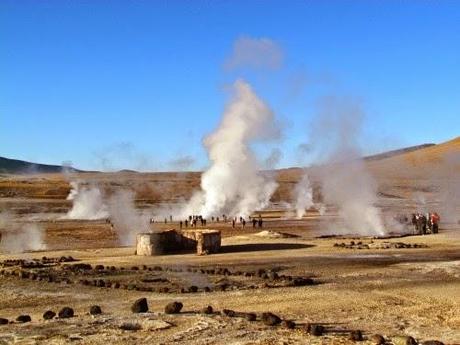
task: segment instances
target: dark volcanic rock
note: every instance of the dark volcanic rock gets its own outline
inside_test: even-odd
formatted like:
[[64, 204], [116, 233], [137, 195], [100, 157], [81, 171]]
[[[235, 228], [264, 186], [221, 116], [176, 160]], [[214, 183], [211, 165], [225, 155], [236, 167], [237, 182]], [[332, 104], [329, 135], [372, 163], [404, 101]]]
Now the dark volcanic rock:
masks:
[[288, 320], [284, 320], [282, 323], [282, 325], [286, 328], [290, 329], [294, 329], [296, 325], [295, 322]]
[[222, 313], [225, 315], [229, 317], [234, 317], [236, 316], [236, 312], [232, 310], [228, 309], [224, 309], [223, 308]]
[[321, 325], [314, 324], [310, 324], [308, 327], [308, 330], [309, 334], [316, 336], [322, 336], [324, 332], [324, 327]]
[[58, 314], [59, 318], [70, 318], [74, 316], [74, 310], [72, 308], [68, 307], [65, 307], [61, 309]]
[[43, 319], [45, 320], [48, 320], [53, 319], [56, 315], [56, 313], [50, 310], [46, 311], [43, 315]]
[[268, 312], [264, 313], [263, 313], [261, 318], [264, 324], [269, 326], [273, 326], [278, 324], [281, 323], [281, 319], [276, 315], [272, 313]]
[[2, 318], [0, 318], [0, 325], [4, 325], [9, 323], [8, 319]]
[[355, 341], [362, 341], [363, 339], [362, 332], [359, 330], [355, 330], [351, 332], [349, 336], [349, 339]]
[[90, 307], [90, 311], [89, 311], [91, 315], [97, 315], [102, 314], [102, 310], [100, 306], [96, 305], [94, 305]]
[[31, 317], [28, 315], [21, 315], [16, 318], [16, 321], [22, 323], [31, 322]]
[[184, 305], [180, 302], [175, 302], [177, 301], [169, 303], [165, 307], [165, 313], [168, 314], [175, 314], [180, 313], [181, 310], [183, 306]]
[[131, 307], [131, 311], [134, 313], [143, 313], [148, 312], [148, 308], [147, 299], [145, 298], [141, 298], [137, 300], [136, 300], [132, 306]]
[[255, 313], [245, 313], [244, 317], [245, 317], [246, 320], [251, 322], [256, 321], [257, 317]]
[[193, 285], [189, 287], [188, 290], [189, 292], [194, 293], [198, 291], [198, 287]]
[[202, 308], [200, 312], [204, 314], [211, 314], [213, 313], [213, 309], [212, 306], [209, 305], [209, 306]]
[[124, 323], [120, 325], [119, 328], [123, 330], [133, 331], [137, 331], [142, 329], [141, 325], [136, 323]]

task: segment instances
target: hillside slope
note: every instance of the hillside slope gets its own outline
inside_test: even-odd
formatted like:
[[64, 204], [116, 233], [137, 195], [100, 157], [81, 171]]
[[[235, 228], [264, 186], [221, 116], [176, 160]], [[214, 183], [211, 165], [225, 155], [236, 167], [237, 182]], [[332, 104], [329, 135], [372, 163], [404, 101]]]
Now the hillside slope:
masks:
[[[5, 174], [20, 174], [43, 173], [58, 173], [62, 172], [63, 167], [56, 165], [51, 165], [34, 163], [21, 160], [12, 159], [3, 157], [0, 157], [0, 173]], [[75, 172], [80, 171], [69, 167], [69, 171]]]

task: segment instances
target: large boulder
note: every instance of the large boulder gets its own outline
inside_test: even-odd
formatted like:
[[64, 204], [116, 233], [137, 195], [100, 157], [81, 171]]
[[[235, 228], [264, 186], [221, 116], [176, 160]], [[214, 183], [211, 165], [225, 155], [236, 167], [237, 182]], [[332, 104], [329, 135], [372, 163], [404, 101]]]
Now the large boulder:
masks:
[[277, 325], [281, 323], [281, 318], [274, 314], [269, 312], [265, 312], [267, 313], [263, 313], [261, 317], [262, 321], [265, 325], [272, 326]]
[[148, 312], [149, 308], [148, 307], [147, 299], [145, 298], [141, 298], [137, 300], [136, 300], [131, 307], [131, 311], [134, 313], [143, 313]]
[[0, 325], [4, 325], [9, 323], [8, 319], [4, 318], [0, 318]]
[[180, 302], [175, 302], [177, 301], [169, 303], [165, 307], [165, 313], [168, 314], [176, 314], [180, 313], [181, 310], [183, 306], [184, 305]]

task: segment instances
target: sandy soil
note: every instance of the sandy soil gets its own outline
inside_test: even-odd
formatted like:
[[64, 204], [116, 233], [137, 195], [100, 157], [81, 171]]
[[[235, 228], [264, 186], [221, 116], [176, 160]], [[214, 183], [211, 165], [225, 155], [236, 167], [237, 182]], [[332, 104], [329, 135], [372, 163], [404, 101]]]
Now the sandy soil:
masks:
[[[196, 268], [202, 269], [225, 267], [232, 271], [252, 271], [262, 268], [275, 271], [279, 274], [314, 278], [315, 285], [295, 287], [268, 287], [192, 293], [145, 291], [79, 285], [76, 279], [70, 284], [38, 281], [3, 275], [0, 280], [0, 316], [13, 321], [19, 314], [29, 314], [33, 322], [22, 324], [14, 323], [0, 327], [0, 342], [26, 344], [32, 343], [53, 344], [75, 343], [94, 344], [141, 344], [145, 343], [172, 344], [275, 344], [318, 343], [345, 344], [354, 342], [348, 339], [350, 330], [362, 330], [367, 340], [374, 333], [382, 334], [390, 340], [399, 335], [410, 335], [419, 340], [439, 339], [449, 344], [460, 343], [460, 229], [444, 230], [440, 234], [387, 239], [359, 239], [364, 243], [402, 242], [408, 244], [426, 245], [426, 248], [348, 249], [334, 246], [335, 243], [350, 242], [347, 238], [316, 238], [313, 229], [318, 219], [311, 217], [297, 223], [291, 230], [300, 237], [292, 238], [265, 238], [254, 234], [257, 230], [230, 230], [223, 242], [224, 253], [206, 256], [184, 254], [153, 257], [141, 257], [133, 255], [133, 248], [101, 248], [71, 249], [70, 243], [63, 245], [66, 249], [15, 255], [1, 255], [0, 260], [15, 258], [32, 258], [71, 256], [83, 263], [126, 268], [158, 265], [184, 270], [176, 273], [187, 286], [204, 279], [211, 285], [214, 278], [205, 274], [188, 274], [185, 269]], [[222, 315], [203, 315], [195, 312], [210, 304], [216, 310], [231, 309], [241, 312], [272, 312], [284, 319], [293, 320], [297, 323], [296, 329], [266, 326], [260, 321], [254, 322]], [[73, 307], [77, 316], [70, 319], [43, 320], [42, 315], [48, 309], [56, 311], [65, 306]], [[143, 314], [132, 314], [129, 307], [138, 297], [147, 297], [151, 313]], [[184, 313], [172, 316], [164, 314], [164, 305], [176, 299], [184, 304]], [[310, 336], [306, 330], [307, 323], [319, 323], [326, 326], [326, 335], [321, 337]], [[268, 223], [273, 231], [289, 232], [289, 226], [282, 226], [286, 222], [279, 220]], [[127, 322], [138, 324], [143, 328], [137, 331], [120, 330], [120, 325]], [[89, 306], [99, 304], [105, 313], [95, 317], [88, 314]], [[93, 222], [83, 222], [77, 236], [95, 229]], [[49, 231], [50, 240], [55, 237], [58, 225]], [[128, 279], [135, 279], [142, 271], [132, 271]]]

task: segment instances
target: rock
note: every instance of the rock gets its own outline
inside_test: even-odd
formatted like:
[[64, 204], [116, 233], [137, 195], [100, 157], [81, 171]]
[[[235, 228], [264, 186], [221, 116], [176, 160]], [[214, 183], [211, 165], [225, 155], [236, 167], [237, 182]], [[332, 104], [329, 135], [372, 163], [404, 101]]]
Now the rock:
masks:
[[429, 341], [425, 341], [420, 344], [422, 345], [443, 345], [445, 344], [440, 341], [434, 340], [427, 340]]
[[96, 305], [94, 305], [90, 307], [90, 311], [89, 311], [91, 315], [97, 315], [102, 314], [102, 310], [100, 306]]
[[202, 308], [200, 312], [204, 314], [211, 314], [213, 313], [213, 309], [212, 306], [209, 305], [209, 306]]
[[177, 301], [169, 303], [165, 307], [165, 313], [168, 314], [176, 314], [180, 313], [181, 310], [183, 306], [184, 305], [180, 302], [175, 302]]
[[56, 313], [50, 310], [46, 311], [43, 315], [43, 319], [45, 320], [48, 320], [53, 319], [56, 315]]
[[294, 322], [290, 320], [285, 320], [282, 322], [282, 326], [284, 326], [286, 328], [290, 329], [294, 329], [296, 325], [295, 322]]
[[362, 332], [359, 330], [355, 330], [351, 332], [349, 336], [349, 339], [355, 341], [362, 341], [363, 339]]
[[9, 323], [8, 319], [2, 318], [0, 318], [0, 325], [4, 325]]
[[385, 339], [382, 335], [378, 334], [373, 334], [369, 339], [373, 344], [378, 345], [383, 345], [385, 343]]
[[141, 298], [137, 300], [136, 300], [132, 306], [131, 307], [131, 311], [134, 313], [143, 313], [148, 312], [148, 308], [147, 299], [145, 298]]
[[228, 309], [224, 309], [223, 308], [222, 313], [225, 315], [229, 317], [234, 317], [236, 316], [236, 312], [232, 310]]
[[16, 321], [22, 323], [31, 322], [31, 317], [28, 315], [21, 315], [16, 318]]
[[297, 277], [292, 280], [292, 285], [295, 286], [302, 286], [313, 285], [314, 283], [313, 279], [309, 278]]
[[254, 313], [244, 313], [243, 317], [248, 321], [251, 322], [256, 321], [257, 317], [258, 316]]
[[188, 292], [192, 293], [196, 293], [198, 291], [198, 287], [193, 285], [188, 288]]
[[268, 312], [264, 313], [263, 313], [261, 318], [263, 323], [266, 325], [271, 326], [277, 325], [277, 324], [281, 323], [281, 319], [276, 315], [272, 313]]
[[316, 336], [322, 336], [324, 332], [324, 326], [316, 324], [311, 324], [309, 325], [308, 326], [308, 330], [309, 334]]
[[74, 310], [72, 308], [68, 307], [65, 307], [61, 309], [58, 314], [59, 318], [70, 318], [74, 316]]
[[119, 327], [120, 329], [124, 330], [133, 331], [137, 331], [142, 329], [141, 325], [136, 323], [131, 323], [125, 322], [127, 323], [122, 323]]
[[409, 336], [400, 336], [392, 338], [392, 341], [394, 345], [417, 345], [417, 343], [413, 337]]

